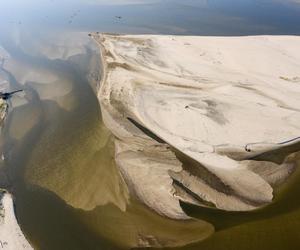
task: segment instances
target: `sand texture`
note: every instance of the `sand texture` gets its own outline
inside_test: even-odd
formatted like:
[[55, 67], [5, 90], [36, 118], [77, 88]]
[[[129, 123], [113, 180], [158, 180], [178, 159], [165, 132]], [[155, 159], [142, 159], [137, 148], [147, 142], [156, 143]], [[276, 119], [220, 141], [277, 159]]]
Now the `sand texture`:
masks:
[[[103, 72], [102, 81], [98, 95], [105, 124], [115, 136], [115, 159], [130, 191], [144, 203], [160, 214], [171, 218], [184, 219], [189, 218], [180, 207], [179, 200], [201, 206], [207, 206], [224, 210], [243, 211], [256, 209], [272, 202], [273, 196], [273, 187], [283, 182], [294, 169], [295, 156], [299, 150], [300, 132], [300, 37], [292, 36], [215, 37], [197, 37], [171, 36], [92, 34], [102, 50]], [[285, 150], [285, 154], [278, 161], [258, 159], [260, 155]]]

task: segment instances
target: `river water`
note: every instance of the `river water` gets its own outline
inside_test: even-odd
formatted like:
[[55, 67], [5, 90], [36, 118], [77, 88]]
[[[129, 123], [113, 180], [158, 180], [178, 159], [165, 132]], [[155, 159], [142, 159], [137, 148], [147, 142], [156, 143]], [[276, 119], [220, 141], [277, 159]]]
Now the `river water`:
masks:
[[[102, 0], [41, 0], [3, 0], [0, 4], [0, 89], [12, 90], [23, 88], [25, 92], [11, 99], [10, 110], [1, 133], [0, 147], [2, 154], [0, 165], [0, 185], [14, 193], [17, 218], [24, 233], [32, 245], [37, 249], [122, 249], [134, 246], [140, 235], [154, 235], [163, 241], [176, 239], [181, 245], [193, 241], [203, 234], [203, 228], [196, 222], [183, 223], [162, 218], [137, 202], [132, 200], [126, 211], [122, 211], [128, 199], [128, 193], [113, 160], [113, 138], [101, 121], [101, 111], [95, 94], [100, 77], [99, 50], [86, 34], [92, 31], [108, 32], [195, 35], [248, 35], [273, 34], [300, 35], [300, 4], [295, 0], [263, 0], [259, 1], [239, 0], [118, 0], [114, 1]], [[217, 232], [202, 242], [185, 246], [179, 249], [300, 249], [300, 187], [299, 182], [300, 172], [296, 171], [282, 189], [276, 191], [276, 198], [273, 204], [259, 211], [248, 213], [227, 213], [200, 209], [182, 204], [186, 212], [197, 218], [206, 220], [214, 225]]]

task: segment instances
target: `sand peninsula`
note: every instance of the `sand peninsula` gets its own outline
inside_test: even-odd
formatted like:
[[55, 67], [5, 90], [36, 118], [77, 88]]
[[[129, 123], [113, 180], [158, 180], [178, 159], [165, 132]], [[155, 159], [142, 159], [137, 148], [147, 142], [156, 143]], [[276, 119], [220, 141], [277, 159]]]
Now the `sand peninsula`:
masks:
[[293, 171], [300, 159], [300, 37], [292, 36], [207, 37], [146, 35], [120, 35], [95, 33], [91, 36], [100, 45], [103, 68], [103, 74], [98, 95], [105, 124], [115, 136], [115, 160], [129, 189], [138, 199], [161, 215], [175, 219], [189, 219], [179, 204], [182, 201], [199, 206], [230, 211], [247, 211], [260, 208], [272, 202], [274, 189], [286, 180]]

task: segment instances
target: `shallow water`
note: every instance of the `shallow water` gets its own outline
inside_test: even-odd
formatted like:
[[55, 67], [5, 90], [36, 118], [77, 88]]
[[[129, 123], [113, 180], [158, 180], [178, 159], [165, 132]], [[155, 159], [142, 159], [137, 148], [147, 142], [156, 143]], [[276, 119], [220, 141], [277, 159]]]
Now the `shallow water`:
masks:
[[[9, 54], [0, 65], [1, 87], [12, 89], [24, 88], [26, 93], [14, 98], [1, 137], [0, 147], [5, 158], [0, 164], [0, 184], [14, 192], [16, 212], [22, 230], [36, 249], [117, 249], [132, 246], [140, 235], [155, 235], [163, 240], [180, 238], [181, 242], [191, 242], [211, 231], [212, 227], [196, 222], [181, 223], [163, 218], [133, 200], [125, 212], [121, 211], [128, 199], [128, 194], [114, 164], [112, 138], [101, 120], [101, 113], [95, 92], [100, 77], [98, 48], [88, 39], [87, 32], [94, 31], [115, 32], [202, 35], [300, 34], [300, 5], [294, 1], [207, 0], [167, 1], [151, 0], [119, 1], [91, 0], [37, 1], [5, 0], [0, 2], [0, 47]], [[184, 209], [196, 218], [203, 219], [213, 224], [217, 232], [202, 242], [186, 246], [181, 249], [255, 249], [300, 249], [300, 219], [299, 182], [300, 174], [298, 170], [276, 197], [274, 204], [256, 212], [246, 213], [228, 213], [206, 210], [184, 205]]]

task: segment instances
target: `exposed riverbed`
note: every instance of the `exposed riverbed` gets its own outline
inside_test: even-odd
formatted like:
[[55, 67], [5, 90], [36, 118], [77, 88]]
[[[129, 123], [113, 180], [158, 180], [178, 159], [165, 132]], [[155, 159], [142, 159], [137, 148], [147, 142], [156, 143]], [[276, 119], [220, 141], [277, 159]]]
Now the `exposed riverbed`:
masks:
[[[1, 135], [0, 146], [3, 156], [0, 162], [0, 184], [13, 194], [17, 219], [24, 234], [35, 249], [120, 249], [138, 246], [178, 246], [182, 249], [230, 249], [234, 250], [259, 248], [276, 250], [300, 248], [300, 185], [299, 162], [296, 170], [285, 185], [279, 190], [275, 190], [275, 199], [272, 204], [260, 210], [251, 212], [224, 212], [182, 204], [184, 211], [190, 216], [206, 222], [205, 226], [196, 220], [184, 222], [164, 218], [131, 197], [114, 162], [113, 136], [103, 124], [99, 103], [96, 95], [101, 72], [99, 49], [88, 37], [88, 31], [102, 31], [124, 33], [143, 33], [213, 35], [299, 34], [300, 8], [293, 0], [286, 3], [279, 1], [242, 1], [238, 3], [233, 1], [188, 1], [185, 6], [180, 3], [147, 1], [147, 4], [113, 5], [63, 1], [59, 4], [54, 1], [16, 1], [2, 1], [0, 7], [3, 13], [0, 18], [0, 66], [1, 88], [11, 90], [24, 88], [25, 92], [13, 98]], [[259, 158], [278, 161], [280, 154], [275, 152]], [[188, 159], [180, 159], [185, 164], [191, 164]], [[300, 145], [296, 145], [292, 150], [299, 151]], [[203, 242], [198, 241], [209, 236]]]
[[[100, 58], [98, 50], [94, 48], [93, 53], [86, 53], [67, 60], [30, 57], [26, 58], [34, 73], [25, 74], [19, 78], [29, 78], [40, 72], [48, 73], [50, 81], [53, 73], [58, 79], [43, 85], [31, 82], [25, 84], [25, 91], [24, 102], [11, 110], [7, 117], [2, 133], [3, 150], [5, 157], [2, 168], [3, 174], [3, 186], [10, 190], [15, 197], [16, 215], [23, 231], [35, 248], [40, 249], [98, 249], [113, 249], [126, 247], [156, 245], [183, 245], [199, 240], [199, 234], [206, 235], [213, 231], [212, 227], [204, 229], [202, 224], [193, 221], [183, 223], [160, 217], [141, 204], [133, 200], [124, 212], [129, 194], [114, 163], [112, 137], [101, 121], [101, 113], [95, 90], [100, 70], [100, 66], [97, 62]], [[5, 75], [18, 87], [24, 86], [11, 74], [4, 70]], [[87, 67], [81, 68], [80, 62], [87, 62]], [[14, 57], [15, 62], [25, 58], [24, 54], [22, 58]], [[152, 242], [152, 236], [160, 240]], [[57, 81], [61, 91], [57, 92]], [[96, 72], [91, 70], [97, 68]]]

